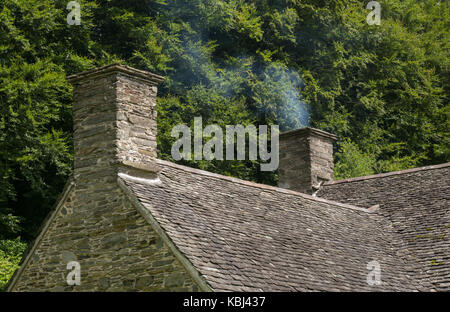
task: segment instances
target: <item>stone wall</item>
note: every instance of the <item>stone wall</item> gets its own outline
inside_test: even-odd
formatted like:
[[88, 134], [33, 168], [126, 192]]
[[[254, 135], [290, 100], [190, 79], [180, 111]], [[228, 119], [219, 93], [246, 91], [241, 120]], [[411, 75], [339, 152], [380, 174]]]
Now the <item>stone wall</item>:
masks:
[[[97, 290], [120, 291], [197, 290], [197, 286], [174, 255], [122, 191], [117, 183], [119, 166], [127, 161], [141, 164], [152, 163], [156, 157], [156, 84], [161, 81], [162, 77], [128, 67], [114, 64], [69, 77], [74, 87], [74, 142], [75, 148], [74, 187], [52, 222], [16, 285], [15, 290], [57, 290], [93, 291]], [[66, 265], [71, 260], [77, 260], [81, 266], [81, 286], [68, 286], [66, 280], [68, 272]]]
[[335, 136], [326, 132], [310, 128], [304, 128], [302, 129], [287, 132], [280, 134], [280, 151], [279, 174], [279, 185], [280, 187], [304, 193], [311, 194], [315, 192], [320, 182], [325, 181], [333, 181], [333, 170], [334, 166], [333, 159], [333, 143], [336, 138]]
[[[13, 291], [199, 291], [198, 287], [184, 268], [143, 217], [138, 212], [118, 186], [100, 184], [87, 190], [82, 187], [73, 189], [57, 214], [18, 280]], [[74, 260], [79, 261], [81, 268], [81, 286], [68, 286], [66, 279], [70, 270], [66, 269], [67, 263]]]

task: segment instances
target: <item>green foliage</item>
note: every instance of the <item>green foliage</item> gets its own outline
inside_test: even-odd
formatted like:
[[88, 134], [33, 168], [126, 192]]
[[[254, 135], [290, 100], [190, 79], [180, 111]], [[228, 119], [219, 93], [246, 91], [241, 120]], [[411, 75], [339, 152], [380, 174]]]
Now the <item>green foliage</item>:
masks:
[[348, 140], [346, 140], [340, 144], [340, 150], [335, 154], [337, 161], [335, 168], [335, 178], [336, 180], [354, 177], [370, 175], [374, 173], [374, 168], [376, 161], [374, 155], [370, 155], [362, 152], [357, 145]]
[[5, 285], [11, 277], [15, 270], [19, 269], [19, 265], [22, 255], [28, 246], [18, 238], [12, 240], [0, 240], [0, 291], [4, 290]]
[[[271, 0], [242, 1], [196, 0], [81, 0], [81, 26], [70, 26], [66, 24], [67, 0], [0, 0], [0, 239], [14, 238], [19, 234], [27, 241], [31, 239], [61, 190], [72, 168], [71, 86], [65, 80], [66, 75], [118, 61], [166, 76], [166, 80], [159, 88], [158, 111], [158, 152], [160, 158], [171, 159], [172, 127], [181, 123], [192, 126], [193, 117], [202, 116], [204, 124], [256, 124], [279, 124], [283, 130], [309, 125], [337, 134], [340, 138], [336, 155], [336, 177], [342, 178], [445, 162], [450, 160], [449, 76], [449, 7], [443, 2], [432, 0], [380, 1], [382, 8], [381, 26], [367, 25], [367, 1]], [[263, 183], [276, 184], [276, 173], [261, 173], [258, 161], [181, 161], [187, 165]]]
[[[342, 6], [337, 12], [325, 11], [326, 24], [318, 27], [326, 30], [319, 36], [324, 40], [318, 40], [313, 55], [306, 51], [307, 62], [312, 63], [308, 68], [306, 86], [304, 97], [312, 103], [312, 125], [336, 133], [342, 138], [349, 138], [362, 150], [375, 157], [376, 161], [371, 167], [377, 172], [383, 172], [448, 161], [449, 157], [448, 62], [448, 41], [449, 8], [445, 4], [437, 5], [435, 1], [380, 1], [382, 8], [382, 26], [370, 26], [365, 23], [365, 11], [360, 9], [360, 3], [356, 2]], [[335, 13], [340, 16], [336, 20]]]

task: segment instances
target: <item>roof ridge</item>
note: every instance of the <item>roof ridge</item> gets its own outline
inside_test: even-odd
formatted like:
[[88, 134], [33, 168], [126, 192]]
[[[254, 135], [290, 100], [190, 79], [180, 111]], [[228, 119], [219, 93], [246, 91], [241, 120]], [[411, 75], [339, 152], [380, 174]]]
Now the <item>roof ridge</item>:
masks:
[[244, 185], [258, 188], [297, 196], [302, 197], [309, 200], [321, 202], [340, 207], [349, 209], [356, 210], [368, 213], [372, 213], [376, 211], [371, 211], [365, 208], [343, 203], [338, 202], [319, 197], [317, 197], [310, 195], [291, 190], [269, 185], [257, 183], [241, 179], [223, 175], [199, 169], [177, 164], [172, 162], [160, 159], [156, 159], [156, 162], [162, 165], [169, 166], [178, 169], [190, 172], [196, 174], [207, 176], [229, 181], [234, 183], [238, 183]]
[[338, 181], [328, 182], [324, 183], [323, 186], [332, 185], [342, 183], [347, 183], [366, 180], [378, 178], [382, 178], [397, 175], [399, 175], [411, 173], [428, 170], [432, 170], [444, 168], [450, 166], [450, 162], [441, 164], [437, 165], [434, 165], [419, 167], [408, 169], [377, 174], [365, 176], [351, 178], [339, 180]]

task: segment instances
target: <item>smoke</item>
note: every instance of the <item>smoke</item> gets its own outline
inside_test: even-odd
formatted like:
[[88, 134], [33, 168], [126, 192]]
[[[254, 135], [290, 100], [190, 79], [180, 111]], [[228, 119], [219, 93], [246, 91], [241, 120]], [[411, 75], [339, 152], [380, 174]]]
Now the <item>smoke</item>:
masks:
[[177, 64], [173, 67], [177, 70], [172, 73], [172, 88], [178, 89], [176, 93], [181, 95], [194, 86], [201, 85], [216, 92], [225, 97], [237, 100], [243, 96], [247, 99], [246, 104], [249, 110], [256, 113], [258, 121], [267, 124], [278, 124], [281, 131], [291, 130], [309, 125], [309, 105], [303, 101], [301, 92], [304, 87], [300, 70], [289, 67], [279, 61], [271, 61], [260, 56], [257, 51], [245, 53], [236, 52], [236, 49], [226, 50], [226, 53], [216, 53], [222, 43], [211, 32], [211, 26], [206, 23], [202, 24], [194, 17], [183, 15], [183, 22], [190, 25], [193, 29], [188, 33], [180, 34], [179, 38], [182, 49], [174, 59]]
[[264, 71], [261, 79], [255, 83], [254, 94], [254, 98], [263, 105], [258, 110], [265, 111], [269, 117], [273, 117], [276, 122], [280, 125], [280, 129], [283, 131], [304, 127], [309, 125], [309, 105], [302, 100], [301, 91], [304, 85], [299, 71], [292, 69], [281, 63], [273, 62], [264, 66]]
[[309, 125], [309, 105], [302, 98], [301, 92], [304, 85], [299, 71], [290, 68], [279, 62], [258, 63], [253, 56], [243, 55], [233, 58], [220, 66], [212, 60], [208, 48], [202, 48], [198, 43], [187, 42], [184, 47], [184, 59], [189, 62], [191, 66], [179, 66], [186, 69], [175, 73], [173, 80], [183, 82], [184, 86], [188, 85], [192, 87], [196, 85], [201, 84], [227, 98], [236, 99], [242, 96], [246, 96], [248, 108], [257, 114], [259, 120], [279, 125], [282, 131], [300, 128]]

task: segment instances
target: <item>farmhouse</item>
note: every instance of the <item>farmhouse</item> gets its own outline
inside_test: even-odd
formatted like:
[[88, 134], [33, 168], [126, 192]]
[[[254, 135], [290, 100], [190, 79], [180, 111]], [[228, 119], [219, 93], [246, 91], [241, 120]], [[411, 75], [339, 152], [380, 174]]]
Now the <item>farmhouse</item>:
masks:
[[[35, 241], [8, 285], [8, 291], [450, 291], [450, 163], [333, 182], [333, 144], [335, 136], [317, 129], [305, 128], [280, 134], [279, 187], [258, 184], [183, 166], [158, 159], [156, 141], [157, 126], [155, 109], [157, 88], [163, 77], [118, 64], [114, 64], [68, 77], [74, 87], [74, 134], [75, 156], [74, 173]], [[67, 283], [67, 263], [79, 263], [80, 283]], [[374, 266], [377, 276], [371, 283]]]

